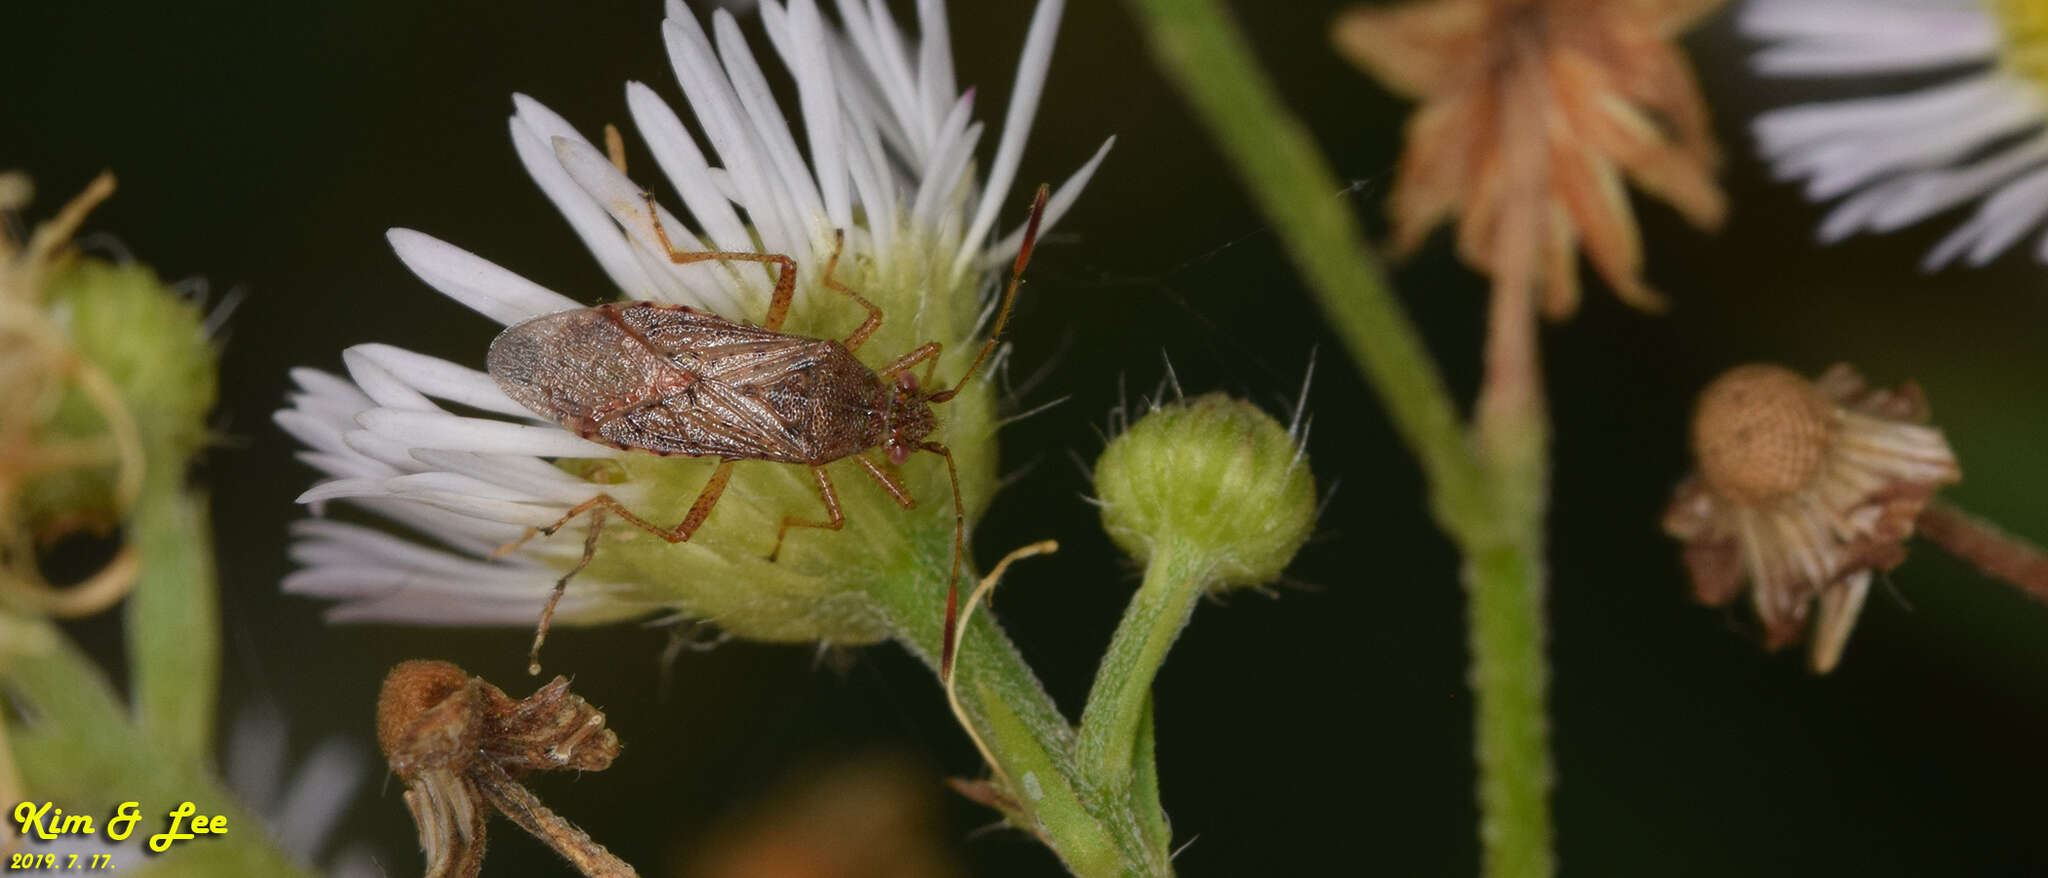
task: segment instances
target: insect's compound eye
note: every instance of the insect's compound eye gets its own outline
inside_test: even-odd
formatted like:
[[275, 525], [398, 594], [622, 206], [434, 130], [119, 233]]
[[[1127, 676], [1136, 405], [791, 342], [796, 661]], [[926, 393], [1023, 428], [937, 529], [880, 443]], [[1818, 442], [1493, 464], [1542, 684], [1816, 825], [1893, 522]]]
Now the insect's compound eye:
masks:
[[899, 373], [895, 382], [899, 390], [906, 392], [914, 392], [918, 386], [918, 381], [915, 375], [907, 371]]
[[891, 463], [898, 466], [904, 464], [912, 454], [912, 449], [904, 445], [897, 445], [891, 444], [888, 449], [888, 456]]

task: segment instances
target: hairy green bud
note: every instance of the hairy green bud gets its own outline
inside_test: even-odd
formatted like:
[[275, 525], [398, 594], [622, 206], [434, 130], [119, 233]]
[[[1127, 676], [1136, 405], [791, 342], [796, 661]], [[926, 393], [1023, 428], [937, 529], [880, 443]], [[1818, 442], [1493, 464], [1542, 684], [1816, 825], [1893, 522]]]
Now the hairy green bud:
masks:
[[[47, 281], [45, 307], [50, 323], [64, 332], [70, 353], [102, 374], [125, 406], [146, 459], [163, 465], [162, 473], [178, 473], [207, 440], [206, 418], [216, 400], [216, 352], [205, 334], [200, 306], [166, 288], [149, 268], [139, 265], [115, 265], [93, 259], [80, 259], [59, 270]], [[31, 481], [25, 501], [31, 510], [115, 510], [117, 466], [64, 469]], [[76, 381], [62, 385], [59, 399], [39, 426], [39, 439], [46, 444], [89, 441], [111, 431], [106, 406]]]
[[1219, 393], [1157, 408], [1110, 442], [1095, 467], [1095, 487], [1106, 531], [1124, 551], [1144, 563], [1167, 547], [1203, 559], [1207, 588], [1255, 586], [1272, 581], [1281, 573], [1311, 532], [1315, 515], [1315, 490], [1304, 452], [1291, 431], [1255, 406]]

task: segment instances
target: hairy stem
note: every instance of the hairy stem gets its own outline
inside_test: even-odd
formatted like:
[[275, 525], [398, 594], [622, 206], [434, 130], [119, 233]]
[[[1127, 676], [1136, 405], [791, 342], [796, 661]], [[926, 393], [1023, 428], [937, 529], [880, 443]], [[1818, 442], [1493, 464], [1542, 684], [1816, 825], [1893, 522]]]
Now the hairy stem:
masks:
[[1542, 533], [1547, 482], [1547, 429], [1535, 357], [1534, 316], [1522, 288], [1497, 301], [1487, 346], [1489, 362], [1475, 429], [1465, 430], [1443, 381], [1368, 252], [1363, 231], [1337, 194], [1343, 187], [1258, 65], [1237, 28], [1216, 0], [1131, 0], [1158, 60], [1221, 143], [1365, 377], [1381, 397], [1398, 432], [1423, 465], [1436, 517], [1464, 553], [1473, 667], [1485, 872], [1491, 876], [1545, 876], [1553, 871], [1548, 793], [1551, 775], [1544, 705]]
[[1935, 500], [1926, 507], [1918, 521], [1920, 533], [1990, 577], [2007, 583], [2038, 601], [2048, 602], [2048, 552], [2023, 539], [2010, 535], [1995, 525], [1945, 501]]
[[[1085, 771], [1076, 756], [1075, 733], [1006, 635], [985, 609], [973, 617], [956, 647], [954, 671], [957, 696], [967, 721], [994, 761], [994, 779], [1012, 807], [1004, 807], [1007, 818], [1044, 841], [1074, 874], [1087, 878], [1134, 875], [1157, 876], [1172, 875], [1164, 838], [1151, 828], [1165, 826], [1164, 814], [1140, 814], [1136, 799], [1114, 792]], [[948, 558], [934, 555], [931, 563], [919, 565], [912, 581], [870, 590], [898, 640], [936, 672], [941, 645]]]
[[1198, 599], [1205, 592], [1200, 578], [1204, 564], [1198, 554], [1176, 546], [1160, 546], [1148, 563], [1144, 579], [1130, 604], [1099, 667], [1079, 725], [1077, 755], [1086, 772], [1117, 789], [1127, 788], [1133, 776], [1141, 726], [1150, 710], [1152, 683], [1171, 646], [1189, 621]]
[[135, 712], [138, 724], [182, 764], [205, 764], [211, 757], [219, 666], [219, 620], [209, 525], [204, 494], [185, 491], [177, 474], [152, 472], [131, 520], [142, 567], [126, 609]]

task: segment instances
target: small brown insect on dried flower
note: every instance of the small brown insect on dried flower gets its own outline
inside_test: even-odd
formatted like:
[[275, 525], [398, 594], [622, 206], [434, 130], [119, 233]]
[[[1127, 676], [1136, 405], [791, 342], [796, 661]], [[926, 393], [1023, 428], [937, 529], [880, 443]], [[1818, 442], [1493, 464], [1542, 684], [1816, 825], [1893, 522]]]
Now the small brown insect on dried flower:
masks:
[[379, 697], [378, 741], [392, 769], [407, 786], [404, 798], [413, 815], [428, 862], [427, 878], [474, 878], [480, 871], [486, 847], [487, 806], [493, 807], [563, 855], [587, 877], [622, 878], [638, 874], [541, 802], [518, 781], [529, 772], [562, 769], [593, 771], [606, 769], [621, 750], [619, 740], [598, 710], [568, 691], [568, 680], [559, 676], [525, 699], [514, 700], [498, 688], [446, 662], [418, 660], [401, 663], [388, 674]]
[[[929, 389], [942, 345], [929, 341], [874, 371], [853, 356], [882, 323], [882, 310], [833, 277], [841, 252], [836, 247], [823, 268], [822, 287], [850, 298], [869, 314], [843, 341], [782, 333], [795, 291], [797, 264], [786, 254], [678, 250], [670, 243], [651, 195], [646, 196], [655, 233], [673, 263], [754, 261], [779, 267], [764, 327], [738, 323], [694, 308], [647, 303], [611, 304], [544, 315], [508, 327], [490, 346], [487, 370], [511, 400], [589, 440], [654, 454], [717, 458], [721, 461], [682, 521], [664, 528], [629, 510], [610, 495], [600, 493], [499, 551], [508, 551], [538, 533], [550, 535], [582, 515], [592, 516], [582, 559], [559, 580], [540, 620], [528, 672], [539, 674], [538, 654], [553, 613], [570, 578], [591, 561], [606, 513], [673, 544], [687, 541], [703, 525], [728, 485], [734, 463], [744, 460], [808, 465], [828, 519], [819, 521], [783, 516], [769, 558], [775, 559], [790, 528], [840, 529], [845, 519], [825, 464], [850, 457], [905, 510], [916, 504], [899, 479], [862, 453], [881, 447], [890, 465], [900, 466], [919, 450], [944, 457], [953, 489], [955, 529], [940, 672], [950, 672], [958, 575], [964, 548], [965, 510], [951, 450], [928, 437], [937, 426], [930, 406], [954, 399], [987, 361], [1007, 321], [1047, 206], [1049, 189], [1040, 186], [988, 339], [955, 385]], [[924, 364], [923, 379], [912, 370]]]
[[1702, 392], [1693, 418], [1692, 443], [1700, 471], [1682, 482], [1664, 518], [1664, 530], [1684, 543], [1683, 555], [1697, 598], [1710, 606], [1729, 603], [1747, 582], [1769, 648], [1780, 648], [1811, 634], [1811, 664], [1815, 672], [1826, 673], [1836, 665], [1868, 592], [1872, 573], [1892, 570], [1905, 560], [1904, 543], [1939, 489], [1960, 479], [1959, 467], [1941, 431], [1924, 424], [1928, 410], [1918, 387], [1909, 383], [1896, 390], [1870, 388], [1850, 366], [1836, 365], [1814, 382], [1775, 365], [1744, 365], [1724, 373]]
[[1663, 300], [1642, 281], [1642, 247], [1621, 177], [1671, 205], [1700, 228], [1719, 227], [1726, 203], [1712, 176], [1718, 158], [1703, 100], [1688, 65], [1672, 39], [1723, 0], [1422, 0], [1346, 11], [1333, 26], [1333, 38], [1342, 53], [1397, 92], [1423, 102], [1406, 127], [1406, 146], [1390, 202], [1397, 251], [1411, 253], [1436, 225], [1455, 216], [1459, 223], [1458, 248], [1465, 261], [1516, 291], [1540, 285], [1542, 311], [1554, 320], [1574, 313], [1579, 299], [1576, 254], [1581, 244], [1595, 269], [1622, 300], [1644, 309], [1660, 309]]

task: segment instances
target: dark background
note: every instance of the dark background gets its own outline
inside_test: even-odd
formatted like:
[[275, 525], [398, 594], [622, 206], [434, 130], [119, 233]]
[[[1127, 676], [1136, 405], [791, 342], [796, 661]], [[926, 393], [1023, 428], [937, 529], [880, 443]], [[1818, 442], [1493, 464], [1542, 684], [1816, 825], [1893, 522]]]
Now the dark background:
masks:
[[[1822, 250], [1810, 241], [1820, 214], [1752, 158], [1745, 123], [1758, 109], [1826, 91], [1755, 81], [1724, 13], [1688, 40], [1728, 155], [1729, 227], [1707, 235], [1638, 197], [1652, 280], [1677, 303], [1661, 318], [1627, 311], [1591, 281], [1583, 313], [1544, 335], [1558, 433], [1551, 592], [1556, 815], [1565, 872], [1586, 875], [2048, 875], [2039, 806], [2048, 771], [2048, 612], [1924, 546], [1873, 597], [1839, 671], [1815, 680], [1796, 655], [1762, 655], [1739, 615], [1693, 606], [1656, 519], [1682, 469], [1689, 396], [1719, 369], [1760, 358], [1811, 371], [1848, 359], [1878, 381], [1920, 380], [1967, 473], [1949, 496], [2021, 532], [2048, 538], [2042, 426], [2048, 272], [2017, 249], [1987, 269], [1918, 274], [1917, 259], [1958, 217]], [[1119, 144], [1039, 261], [1013, 333], [1018, 371], [1052, 370], [1021, 405], [1073, 399], [1004, 433], [1008, 465], [1030, 468], [975, 533], [979, 559], [1049, 536], [1066, 548], [1012, 574], [1002, 618], [1064, 707], [1075, 711], [1135, 577], [1101, 537], [1075, 457], [1092, 460], [1120, 384], [1148, 393], [1171, 363], [1189, 392], [1226, 389], [1283, 410], [1317, 345], [1312, 464], [1334, 499], [1276, 600], [1246, 593], [1200, 609], [1157, 683], [1160, 766], [1185, 875], [1341, 872], [1472, 875], [1478, 862], [1460, 593], [1453, 554], [1422, 512], [1417, 472], [1210, 142], [1152, 68], [1122, 4], [1077, 2], [1069, 12], [1020, 183], [1060, 179], [1110, 133]], [[324, 626], [317, 603], [277, 594], [293, 497], [314, 479], [270, 421], [295, 364], [337, 370], [344, 345], [375, 340], [475, 363], [496, 327], [414, 280], [388, 252], [381, 233], [394, 224], [426, 230], [590, 303], [610, 296], [602, 275], [519, 168], [504, 131], [514, 89], [534, 95], [587, 131], [626, 121], [622, 82], [640, 78], [682, 107], [662, 53], [655, 2], [9, 3], [0, 66], [0, 165], [34, 173], [45, 213], [103, 167], [119, 172], [122, 190], [93, 220], [166, 275], [247, 290], [225, 356], [219, 444], [203, 471], [216, 496], [228, 652], [223, 713], [268, 700], [291, 717], [295, 754], [336, 733], [368, 743], [374, 693], [385, 667], [410, 656], [448, 657], [521, 693], [527, 632]], [[614, 772], [538, 783], [548, 802], [650, 874], [664, 874], [768, 783], [832, 759], [880, 751], [910, 753], [934, 776], [978, 771], [929, 674], [892, 646], [862, 650], [841, 674], [800, 648], [736, 644], [682, 658], [665, 693], [656, 673], [663, 632], [630, 625], [556, 633], [551, 653], [628, 742]], [[1247, 33], [1352, 189], [1340, 192], [1378, 232], [1405, 106], [1338, 61], [1324, 37], [1337, 3], [1238, 4]], [[1484, 282], [1459, 267], [1442, 237], [1395, 276], [1403, 297], [1461, 395], [1473, 387]], [[1028, 4], [953, 4], [960, 82], [981, 86], [981, 118], [1001, 117]], [[1044, 874], [1056, 864], [1014, 832], [967, 836], [991, 814], [953, 798], [945, 835], [980, 875]], [[414, 874], [419, 859], [397, 788], [375, 775], [341, 831], [374, 844], [391, 875]], [[487, 874], [565, 874], [564, 868], [501, 823]], [[119, 624], [110, 617], [74, 629], [114, 660]]]

